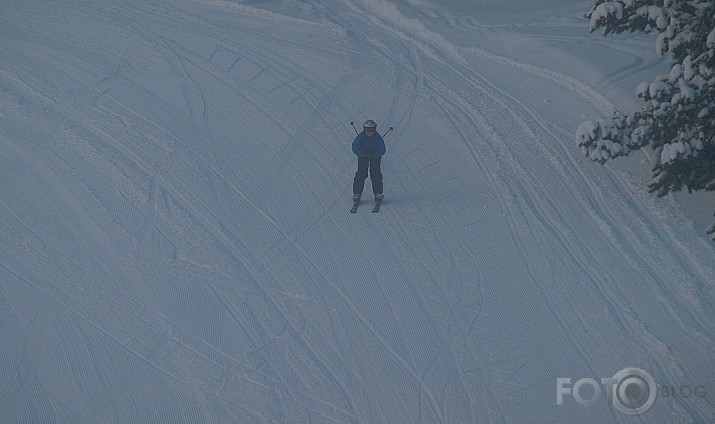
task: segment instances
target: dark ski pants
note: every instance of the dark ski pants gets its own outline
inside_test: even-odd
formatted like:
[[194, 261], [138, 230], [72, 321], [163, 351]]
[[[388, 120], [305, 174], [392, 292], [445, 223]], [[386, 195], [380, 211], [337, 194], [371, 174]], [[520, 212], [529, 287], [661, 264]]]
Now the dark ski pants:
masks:
[[369, 172], [372, 184], [373, 194], [383, 194], [383, 177], [380, 168], [381, 158], [362, 157], [358, 157], [358, 170], [355, 174], [353, 185], [353, 194], [362, 194], [364, 188], [364, 184]]

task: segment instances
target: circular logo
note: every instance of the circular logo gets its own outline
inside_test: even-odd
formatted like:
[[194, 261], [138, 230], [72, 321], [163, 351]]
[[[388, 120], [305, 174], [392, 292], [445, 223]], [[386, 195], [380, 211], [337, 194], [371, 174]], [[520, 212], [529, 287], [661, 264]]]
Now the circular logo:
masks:
[[624, 368], [616, 373], [613, 377], [612, 393], [613, 405], [616, 409], [625, 414], [630, 415], [639, 415], [644, 413], [650, 409], [655, 402], [657, 393], [657, 388], [654, 378], [647, 372], [638, 368]]

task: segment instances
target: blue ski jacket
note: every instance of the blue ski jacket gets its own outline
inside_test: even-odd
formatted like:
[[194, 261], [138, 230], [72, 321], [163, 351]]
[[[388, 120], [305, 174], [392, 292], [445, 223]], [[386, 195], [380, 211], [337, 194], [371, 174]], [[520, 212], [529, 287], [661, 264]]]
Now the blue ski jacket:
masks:
[[383, 138], [379, 133], [375, 132], [374, 136], [368, 137], [363, 130], [355, 139], [352, 144], [352, 150], [355, 155], [362, 157], [380, 158], [385, 154], [386, 150], [385, 144]]

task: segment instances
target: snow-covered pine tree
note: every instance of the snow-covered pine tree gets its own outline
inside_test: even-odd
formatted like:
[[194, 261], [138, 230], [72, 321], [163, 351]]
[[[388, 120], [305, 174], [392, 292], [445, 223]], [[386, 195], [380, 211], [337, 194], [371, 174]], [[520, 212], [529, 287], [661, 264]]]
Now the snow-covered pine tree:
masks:
[[[660, 55], [668, 53], [673, 57], [671, 69], [650, 83], [644, 82], [637, 86], [636, 93], [645, 103], [643, 109], [624, 116], [616, 112], [612, 118], [584, 122], [577, 130], [577, 140], [585, 155], [601, 164], [615, 157], [625, 155], [644, 146], [651, 146], [656, 152], [650, 191], [662, 196], [685, 187], [689, 190], [715, 190], [715, 0], [596, 0], [595, 4], [585, 16], [590, 19], [591, 32], [601, 28], [604, 34], [636, 31], [659, 33], [656, 40], [656, 49]], [[715, 239], [715, 224], [706, 230]]]

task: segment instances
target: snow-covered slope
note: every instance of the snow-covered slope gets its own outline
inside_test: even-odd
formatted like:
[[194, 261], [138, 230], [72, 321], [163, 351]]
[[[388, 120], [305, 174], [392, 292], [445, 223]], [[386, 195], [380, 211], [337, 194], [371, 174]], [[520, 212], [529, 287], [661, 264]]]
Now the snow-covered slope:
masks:
[[[580, 15], [590, 3], [548, 0], [548, 8], [536, 8], [530, 0], [493, 2], [349, 0], [273, 1], [181, 0], [5, 1], [0, 6], [0, 339], [0, 423], [241, 423], [712, 422], [715, 418], [714, 250], [704, 233], [675, 198], [655, 199], [643, 189], [649, 164], [636, 158], [614, 166], [596, 167], [576, 148], [572, 132], [581, 122], [629, 104], [633, 79], [661, 71], [648, 40], [590, 36]], [[637, 418], [621, 414], [602, 397], [593, 406], [581, 406], [571, 397], [556, 405], [557, 378], [605, 378], [628, 366], [647, 370], [661, 387], [703, 387], [706, 396], [659, 396], [653, 408]], [[355, 161], [349, 146], [355, 133], [348, 123], [368, 118], [396, 129], [386, 136], [384, 207], [380, 214], [348, 214]]]

